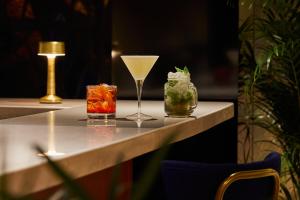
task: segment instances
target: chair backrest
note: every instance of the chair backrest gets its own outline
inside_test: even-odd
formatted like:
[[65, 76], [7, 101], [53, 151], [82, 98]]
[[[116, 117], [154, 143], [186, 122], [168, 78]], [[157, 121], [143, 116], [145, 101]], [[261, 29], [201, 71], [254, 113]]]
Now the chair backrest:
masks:
[[[214, 199], [220, 184], [228, 177], [232, 174], [238, 172], [243, 171], [267, 169], [273, 169], [279, 172], [280, 170], [280, 156], [277, 152], [271, 152], [263, 161], [246, 164], [214, 164], [179, 161], [162, 161], [162, 172], [166, 195], [169, 200], [182, 200], [186, 199], [193, 200], [210, 200]], [[265, 177], [265, 178], [235, 181], [226, 191], [224, 199], [236, 200], [234, 199], [252, 200], [273, 199], [274, 189], [274, 181], [273, 177]]]
[[232, 174], [222, 182], [217, 191], [215, 198], [215, 200], [223, 200], [224, 195], [226, 191], [234, 182], [242, 180], [257, 179], [259, 178], [272, 177], [274, 178], [274, 185], [272, 199], [274, 200], [278, 200], [278, 196], [280, 183], [279, 173], [276, 170], [268, 168], [268, 169], [251, 170], [247, 171], [243, 171], [237, 172]]

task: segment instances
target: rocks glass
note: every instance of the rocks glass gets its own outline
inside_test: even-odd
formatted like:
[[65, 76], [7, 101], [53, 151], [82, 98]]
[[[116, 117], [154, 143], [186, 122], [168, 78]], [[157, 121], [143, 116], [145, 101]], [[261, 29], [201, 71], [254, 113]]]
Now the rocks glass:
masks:
[[87, 103], [87, 114], [89, 119], [113, 119], [115, 118], [116, 108], [116, 100], [117, 86], [113, 85], [101, 84], [97, 85], [88, 85], [87, 88], [87, 97], [86, 95]]

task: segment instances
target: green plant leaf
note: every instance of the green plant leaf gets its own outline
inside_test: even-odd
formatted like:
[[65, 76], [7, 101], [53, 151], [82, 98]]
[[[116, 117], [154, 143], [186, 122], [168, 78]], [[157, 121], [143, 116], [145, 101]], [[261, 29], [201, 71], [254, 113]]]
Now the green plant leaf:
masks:
[[[289, 176], [298, 197], [290, 196], [286, 198], [295, 199], [300, 199], [300, 127], [299, 123], [300, 119], [300, 24], [300, 1], [296, 0], [266, 0], [264, 1], [255, 1], [256, 7], [262, 12], [257, 12], [250, 16], [241, 27], [239, 37], [241, 41], [240, 56], [239, 89], [239, 104], [245, 106], [245, 111], [244, 115], [249, 118], [239, 117], [239, 119], [244, 119], [247, 125], [251, 126], [256, 125], [261, 127], [272, 133], [280, 145], [289, 163], [288, 168], [289, 172], [283, 176]], [[287, 187], [285, 193], [289, 192]], [[259, 115], [264, 116], [260, 118]]]
[[41, 154], [47, 161], [48, 165], [52, 170], [55, 175], [63, 181], [64, 186], [69, 194], [74, 198], [75, 198], [78, 200], [88, 200], [90, 199], [86, 193], [83, 190], [74, 180], [68, 173], [63, 170], [60, 166], [47, 156], [44, 152], [45, 152], [40, 146], [36, 145], [35, 144], [34, 148], [37, 152]]
[[189, 74], [189, 70], [188, 70], [187, 66], [183, 67], [183, 69], [181, 69], [175, 66], [176, 72], [181, 72], [185, 74]]
[[284, 193], [286, 200], [293, 200], [292, 196], [291, 196], [290, 192], [287, 187], [283, 184], [280, 184], [281, 188]]
[[113, 200], [117, 199], [118, 194], [120, 190], [125, 189], [126, 189], [126, 186], [122, 185], [120, 185], [121, 169], [121, 161], [123, 156], [121, 155], [119, 155], [116, 161], [116, 164], [113, 169], [111, 185], [109, 191], [108, 196], [108, 200]]
[[151, 186], [154, 182], [159, 171], [161, 166], [161, 162], [163, 159], [167, 154], [169, 150], [171, 145], [169, 143], [174, 139], [175, 135], [176, 134], [174, 134], [164, 140], [160, 148], [155, 153], [144, 171], [143, 175], [142, 176], [138, 182], [133, 185], [132, 200], [141, 200], [145, 199], [148, 193]]

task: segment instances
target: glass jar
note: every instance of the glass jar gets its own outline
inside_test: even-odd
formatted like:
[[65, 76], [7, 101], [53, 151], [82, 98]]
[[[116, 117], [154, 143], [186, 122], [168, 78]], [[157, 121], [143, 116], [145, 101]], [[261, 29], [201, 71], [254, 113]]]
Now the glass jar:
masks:
[[198, 98], [197, 90], [193, 83], [188, 79], [170, 78], [168, 78], [168, 82], [165, 83], [164, 88], [164, 102], [165, 110], [166, 114], [170, 117], [186, 117], [190, 116], [193, 111], [196, 107], [197, 106]]

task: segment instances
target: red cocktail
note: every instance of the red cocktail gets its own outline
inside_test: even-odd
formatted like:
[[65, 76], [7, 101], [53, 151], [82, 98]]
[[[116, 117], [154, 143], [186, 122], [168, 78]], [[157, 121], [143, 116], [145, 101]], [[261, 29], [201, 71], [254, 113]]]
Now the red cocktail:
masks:
[[87, 86], [87, 113], [89, 118], [106, 118], [104, 119], [110, 118], [115, 116], [116, 108], [116, 97], [117, 87], [113, 85], [101, 84], [97, 85], [91, 85]]

